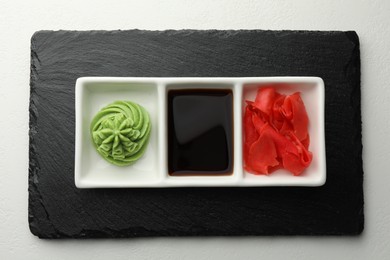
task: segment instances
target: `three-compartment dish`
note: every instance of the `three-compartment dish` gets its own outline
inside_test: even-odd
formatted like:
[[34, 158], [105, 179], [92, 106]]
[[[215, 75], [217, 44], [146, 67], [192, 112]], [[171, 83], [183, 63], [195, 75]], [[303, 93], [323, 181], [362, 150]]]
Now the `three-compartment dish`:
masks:
[[[321, 78], [313, 77], [267, 77], [245, 78], [132, 78], [110, 77], [82, 77], [76, 81], [76, 138], [75, 161], [75, 184], [79, 188], [173, 187], [206, 186], [320, 186], [325, 183], [326, 177], [324, 122], [324, 84]], [[299, 176], [295, 176], [284, 169], [278, 169], [268, 175], [251, 173], [246, 170], [244, 159], [244, 115], [247, 100], [255, 100], [258, 91], [263, 88], [271, 88], [281, 94], [288, 95], [299, 92], [305, 106], [309, 121], [308, 130], [310, 141], [308, 148], [312, 155], [311, 163]], [[145, 152], [135, 163], [124, 167], [111, 164], [97, 153], [90, 135], [90, 125], [94, 117], [103, 107], [119, 100], [128, 100], [145, 108], [149, 115], [151, 127], [149, 140]]]

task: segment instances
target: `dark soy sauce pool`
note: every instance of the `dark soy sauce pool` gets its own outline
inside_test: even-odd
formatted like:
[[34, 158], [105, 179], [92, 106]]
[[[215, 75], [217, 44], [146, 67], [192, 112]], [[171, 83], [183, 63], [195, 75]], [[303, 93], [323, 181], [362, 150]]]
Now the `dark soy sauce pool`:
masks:
[[181, 89], [181, 90], [168, 90], [168, 164], [169, 174], [173, 176], [206, 175], [214, 176], [219, 175], [227, 175], [232, 174], [233, 164], [233, 94], [231, 89]]

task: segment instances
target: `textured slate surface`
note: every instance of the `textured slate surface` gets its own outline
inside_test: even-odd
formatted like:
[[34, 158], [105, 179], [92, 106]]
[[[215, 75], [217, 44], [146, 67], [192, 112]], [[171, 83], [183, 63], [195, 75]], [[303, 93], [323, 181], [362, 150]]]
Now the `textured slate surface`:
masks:
[[[29, 224], [32, 233], [43, 238], [119, 237], [156, 236], [243, 235], [356, 235], [361, 233], [364, 225], [363, 204], [363, 186], [360, 98], [360, 59], [358, 38], [355, 32], [256, 31], [97, 31], [87, 32], [65, 31], [42, 31], [34, 34], [31, 41], [30, 155], [29, 172]], [[265, 188], [197, 188], [154, 189], [77, 189], [74, 184], [74, 85], [77, 78], [83, 76], [132, 76], [177, 77], [186, 76], [203, 77], [284, 76], [318, 76], [324, 79], [326, 87], [326, 149], [328, 178], [325, 186], [318, 188], [281, 187]]]

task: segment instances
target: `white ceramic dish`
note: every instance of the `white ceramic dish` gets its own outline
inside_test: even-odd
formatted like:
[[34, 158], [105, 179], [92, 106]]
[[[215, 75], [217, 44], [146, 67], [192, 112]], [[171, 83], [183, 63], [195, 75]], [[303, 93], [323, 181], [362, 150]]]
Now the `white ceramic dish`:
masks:
[[[76, 133], [75, 156], [75, 184], [79, 188], [175, 187], [216, 186], [320, 186], [325, 183], [326, 174], [324, 122], [324, 84], [321, 78], [313, 77], [267, 77], [245, 78], [130, 78], [108, 77], [84, 77], [78, 79], [76, 83]], [[196, 88], [227, 88], [233, 91], [234, 119], [234, 160], [233, 174], [228, 176], [169, 176], [167, 166], [167, 92], [171, 89], [193, 89]], [[309, 131], [311, 141], [309, 149], [313, 154], [313, 159], [311, 164], [301, 176], [295, 176], [283, 170], [278, 170], [268, 176], [250, 174], [243, 169], [242, 148], [242, 118], [246, 99], [253, 100], [257, 89], [266, 85], [274, 87], [281, 93], [290, 94], [299, 91], [305, 104], [310, 122]], [[92, 143], [89, 134], [90, 123], [94, 115], [104, 106], [117, 100], [130, 100], [138, 103], [147, 109], [151, 117], [152, 129], [149, 145], [143, 157], [133, 165], [125, 167], [120, 167], [110, 164], [98, 155]]]

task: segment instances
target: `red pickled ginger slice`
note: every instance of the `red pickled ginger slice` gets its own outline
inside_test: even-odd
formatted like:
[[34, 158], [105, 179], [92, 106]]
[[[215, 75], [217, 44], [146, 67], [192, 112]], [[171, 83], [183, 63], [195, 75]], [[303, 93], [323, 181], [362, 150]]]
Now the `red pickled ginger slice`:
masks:
[[[248, 157], [249, 169], [252, 169], [253, 173], [258, 174], [268, 174], [273, 170], [270, 170], [280, 164], [277, 158], [278, 155], [276, 147], [272, 137], [271, 130], [270, 126], [267, 124], [262, 132], [260, 136], [250, 147]], [[262, 160], [258, 160], [259, 157]]]
[[247, 106], [245, 111], [244, 120], [244, 134], [245, 138], [244, 147], [244, 159], [245, 161], [249, 161], [247, 157], [249, 156], [249, 150], [251, 145], [258, 140], [259, 136], [252, 122], [252, 118], [253, 114], [252, 110], [249, 109], [249, 106]]
[[291, 95], [286, 97], [283, 104], [281, 111], [284, 117], [292, 124], [293, 132], [297, 138], [301, 141], [306, 139], [308, 134], [308, 118], [306, 110], [303, 102], [301, 98], [299, 93], [295, 93]]

